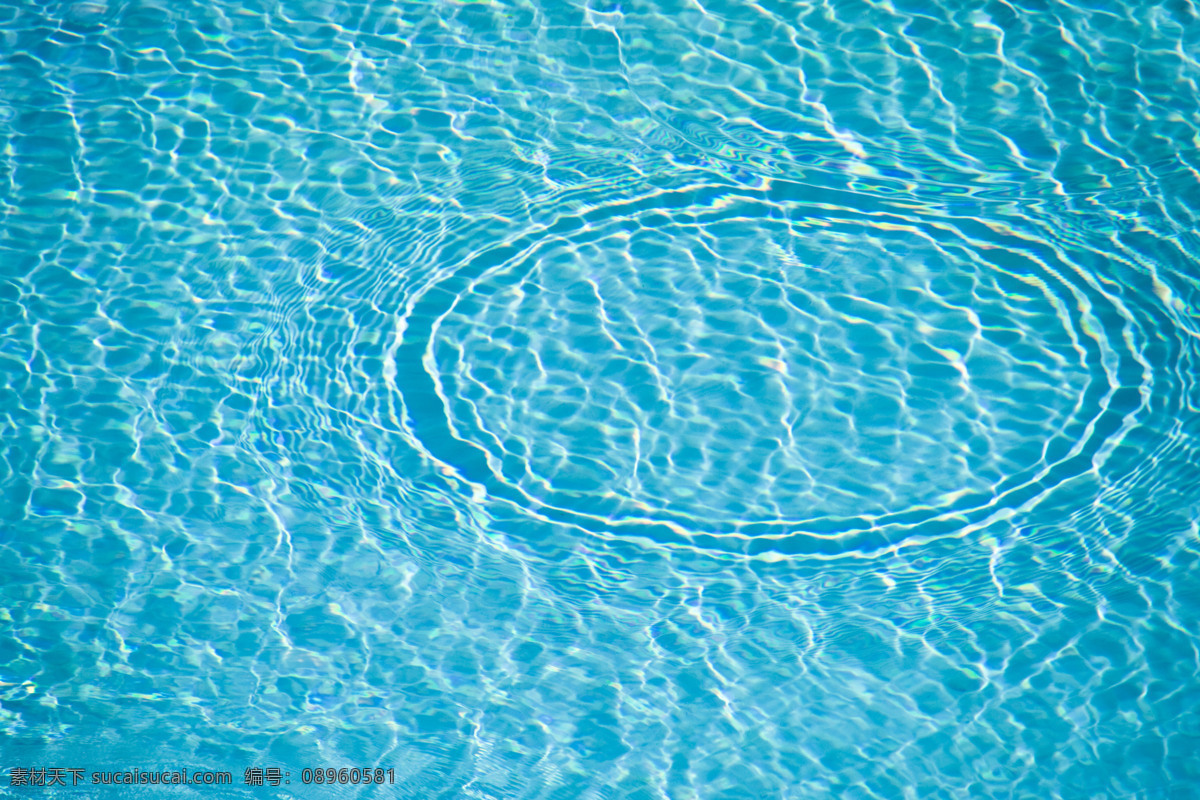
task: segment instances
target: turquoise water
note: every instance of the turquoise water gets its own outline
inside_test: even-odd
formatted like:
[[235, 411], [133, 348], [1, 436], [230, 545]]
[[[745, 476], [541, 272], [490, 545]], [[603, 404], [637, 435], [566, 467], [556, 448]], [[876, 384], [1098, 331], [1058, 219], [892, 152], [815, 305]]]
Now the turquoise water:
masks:
[[[1200, 24], [1192, 3], [1021, 2], [481, 2], [9, 0], [0, 18], [0, 796], [142, 797], [701, 798], [1200, 798], [1200, 142]], [[98, 786], [93, 771], [227, 770], [231, 786]], [[303, 785], [309, 768], [383, 768], [384, 785]], [[17, 787], [13, 777], [34, 769], [83, 769], [76, 787]], [[245, 785], [247, 768], [280, 769], [280, 787]]]

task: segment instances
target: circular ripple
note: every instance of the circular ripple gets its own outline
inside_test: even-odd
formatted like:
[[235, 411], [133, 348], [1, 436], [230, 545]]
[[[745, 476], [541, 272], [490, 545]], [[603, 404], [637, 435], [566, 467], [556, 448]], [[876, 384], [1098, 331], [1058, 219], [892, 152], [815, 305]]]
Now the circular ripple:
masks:
[[533, 514], [599, 532], [742, 551], [841, 553], [871, 551], [913, 539], [960, 533], [1007, 513], [1103, 462], [1126, 415], [1140, 406], [1147, 366], [1121, 341], [1129, 313], [1050, 245], [973, 219], [908, 215], [882, 205], [864, 213], [834, 202], [804, 202], [805, 187], [776, 180], [767, 190], [696, 187], [600, 206], [475, 254], [451, 277], [425, 290], [408, 306], [394, 358], [414, 437], [445, 470]]

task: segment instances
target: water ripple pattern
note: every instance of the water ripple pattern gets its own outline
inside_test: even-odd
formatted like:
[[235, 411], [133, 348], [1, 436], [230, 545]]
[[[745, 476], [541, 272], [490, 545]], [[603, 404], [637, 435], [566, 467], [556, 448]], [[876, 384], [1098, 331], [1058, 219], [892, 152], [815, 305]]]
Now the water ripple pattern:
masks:
[[[13, 0], [0, 13], [0, 796], [21, 795], [20, 770], [71, 768], [229, 770], [231, 786], [173, 788], [181, 796], [560, 798], [1187, 798], [1200, 796], [1200, 626], [1200, 20], [1192, 3], [629, 0], [248, 0]], [[304, 768], [385, 769], [386, 786], [301, 785]], [[160, 787], [89, 785], [79, 797], [158, 797]], [[281, 768], [292, 783], [275, 788], [248, 785], [247, 768]]]
[[1163, 323], [1155, 309], [1133, 309], [1076, 261], [1085, 259], [1097, 274], [1099, 258], [971, 217], [919, 215], [878, 202], [868, 214], [830, 204], [806, 205], [807, 186], [776, 181], [760, 192], [694, 186], [596, 208], [478, 255], [411, 305], [397, 357], [401, 373], [430, 376], [404, 387], [409, 399], [448, 421], [416, 421], [417, 436], [479, 486], [526, 508], [586, 526], [632, 529], [657, 540], [690, 539], [720, 546], [751, 539], [750, 550], [877, 549], [917, 536], [956, 533], [1032, 502], [1057, 485], [1104, 467], [1154, 390], [1144, 342]]

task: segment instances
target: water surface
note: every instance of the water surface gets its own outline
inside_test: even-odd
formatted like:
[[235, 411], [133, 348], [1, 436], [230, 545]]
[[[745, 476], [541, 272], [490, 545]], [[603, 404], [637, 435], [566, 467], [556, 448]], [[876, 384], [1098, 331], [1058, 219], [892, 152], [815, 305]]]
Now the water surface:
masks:
[[[182, 2], [9, 2], [0, 12], [0, 778], [0, 795], [131, 796], [127, 788], [10, 788], [13, 768], [229, 770], [233, 787], [138, 788], [135, 796], [549, 798], [1188, 798], [1200, 793], [1200, 607], [1200, 243], [1197, 239], [1199, 27], [1192, 5], [620, 2]], [[385, 786], [302, 786], [305, 767], [391, 768]], [[276, 788], [244, 785], [247, 767], [280, 767], [292, 783]]]

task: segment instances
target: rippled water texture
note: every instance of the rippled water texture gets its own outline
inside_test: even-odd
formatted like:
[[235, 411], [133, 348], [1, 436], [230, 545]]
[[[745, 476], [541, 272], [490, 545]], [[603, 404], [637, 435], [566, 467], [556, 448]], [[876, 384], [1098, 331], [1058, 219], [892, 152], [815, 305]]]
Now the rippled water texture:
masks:
[[[1200, 134], [1200, 20], [1192, 3], [827, 3], [195, 1], [19, 2], [0, 9], [0, 769], [228, 769], [236, 785], [171, 790], [195, 797], [692, 798], [1200, 798]], [[302, 787], [303, 768], [392, 768], [392, 787]], [[165, 790], [14, 789], [0, 772], [0, 796], [153, 797]], [[290, 786], [242, 786], [250, 766], [286, 769]]]

